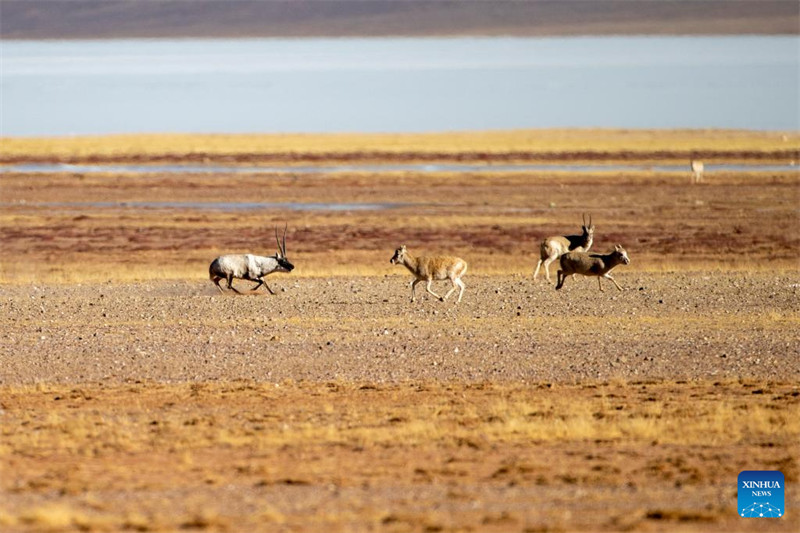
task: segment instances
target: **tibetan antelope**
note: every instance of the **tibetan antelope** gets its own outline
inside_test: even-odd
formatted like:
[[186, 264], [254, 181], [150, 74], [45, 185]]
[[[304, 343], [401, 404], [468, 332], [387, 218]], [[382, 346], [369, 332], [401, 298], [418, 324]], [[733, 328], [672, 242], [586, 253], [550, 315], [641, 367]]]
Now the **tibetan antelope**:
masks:
[[692, 184], [703, 182], [704, 164], [702, 161], [696, 160], [692, 160], [690, 164], [692, 173]]
[[558, 236], [551, 236], [543, 240], [540, 246], [540, 259], [537, 264], [533, 277], [535, 280], [543, 263], [544, 263], [547, 281], [551, 283], [551, 278], [549, 274], [549, 265], [562, 255], [570, 251], [581, 250], [587, 253], [591, 247], [593, 242], [594, 227], [590, 214], [588, 226], [586, 222], [586, 216], [584, 213], [583, 218], [582, 235]]
[[575, 251], [566, 253], [560, 257], [560, 269], [557, 274], [558, 281], [555, 290], [561, 289], [567, 276], [571, 274], [580, 274], [586, 276], [597, 276], [599, 288], [602, 293], [601, 277], [611, 280], [619, 290], [623, 290], [610, 274], [611, 270], [620, 264], [629, 264], [630, 260], [627, 253], [618, 243], [610, 254], [590, 254], [586, 252]]
[[225, 255], [215, 258], [209, 268], [210, 278], [221, 292], [224, 292], [219, 283], [221, 279], [227, 279], [227, 288], [241, 294], [232, 284], [234, 278], [258, 282], [256, 286], [250, 290], [254, 291], [263, 285], [271, 294], [275, 294], [262, 278], [274, 272], [291, 272], [295, 267], [286, 257], [286, 249], [285, 245], [286, 227], [284, 230], [282, 243], [278, 238], [277, 227], [274, 234], [278, 245], [278, 252], [273, 256], [265, 257], [248, 254], [238, 255]]
[[[422, 281], [427, 281], [426, 291], [443, 302], [457, 289], [460, 288], [457, 303], [461, 301], [465, 287], [461, 278], [467, 271], [467, 263], [461, 258], [449, 256], [423, 256], [415, 257], [408, 253], [405, 245], [400, 246], [389, 261], [393, 264], [401, 264], [407, 268], [415, 278], [411, 285], [412, 291], [411, 301], [415, 302], [415, 286]], [[452, 287], [443, 298], [431, 290], [431, 283], [437, 280], [450, 280]]]

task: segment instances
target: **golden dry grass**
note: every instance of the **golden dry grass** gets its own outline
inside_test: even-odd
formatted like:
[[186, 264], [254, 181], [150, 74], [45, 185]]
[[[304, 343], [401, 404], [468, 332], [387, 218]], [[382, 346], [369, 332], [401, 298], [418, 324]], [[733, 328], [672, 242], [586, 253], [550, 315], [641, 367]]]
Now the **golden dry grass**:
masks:
[[[516, 385], [419, 385], [425, 394], [414, 393], [414, 386], [367, 386], [380, 401], [359, 403], [358, 398], [374, 397], [353, 384], [250, 384], [138, 385], [107, 388], [88, 385], [64, 388], [47, 385], [3, 389], [7, 413], [16, 424], [36, 427], [36, 432], [6, 431], [0, 453], [5, 456], [23, 451], [29, 454], [89, 453], [109, 446], [128, 453], [151, 451], [154, 439], [141, 424], [150, 424], [149, 411], [177, 400], [191, 410], [206, 411], [213, 423], [197, 425], [196, 414], [189, 416], [184, 409], [163, 410], [158, 419], [168, 430], [158, 438], [174, 453], [219, 444], [264, 449], [309, 442], [321, 445], [419, 446], [427, 443], [458, 441], [477, 434], [494, 442], [553, 442], [605, 439], [628, 442], [691, 445], [733, 444], [765, 438], [789, 444], [800, 438], [800, 402], [790, 402], [784, 410], [762, 402], [748, 405], [746, 395], [737, 401], [714, 394], [714, 389], [771, 387], [768, 384], [724, 382], [715, 385], [700, 382], [691, 384], [649, 383], [640, 388], [650, 391], [651, 401], [635, 404], [638, 394], [621, 393], [622, 384], [520, 386]], [[286, 405], [293, 423], [277, 432], [252, 430], [214, 414], [219, 409], [236, 409], [262, 398], [280, 398], [288, 404], [303, 403], [302, 396], [319, 396], [332, 390], [343, 392], [321, 403], [300, 417], [296, 406]], [[671, 394], [698, 388], [710, 397], [703, 401], [680, 401]], [[36, 398], [50, 400], [57, 397], [65, 402], [42, 411], [32, 405]], [[771, 385], [777, 391], [793, 391], [790, 385]], [[429, 398], [423, 403], [410, 401], [415, 395]], [[27, 404], [27, 410], [16, 412], [16, 403]], [[400, 418], [404, 423], [386, 423], [392, 418]], [[744, 407], [749, 416], [740, 417]]]
[[488, 153], [524, 152], [529, 153], [602, 152], [663, 152], [666, 157], [669, 152], [747, 152], [800, 151], [800, 136], [795, 132], [766, 132], [718, 130], [529, 130], [411, 134], [284, 134], [258, 135], [120, 135], [97, 137], [25, 138], [0, 137], [3, 157], [7, 159], [50, 157], [66, 158], [73, 157], [143, 156], [147, 157], [201, 154], [209, 157], [260, 154], [294, 154], [381, 153], [394, 154], [469, 153], [473, 152]]
[[[706, 486], [735, 479], [740, 459], [757, 452], [762, 461], [776, 461], [791, 484], [798, 479], [797, 444], [800, 439], [800, 404], [796, 385], [729, 380], [720, 382], [662, 382], [565, 384], [492, 384], [474, 385], [422, 383], [391, 385], [286, 382], [278, 384], [237, 383], [169, 385], [156, 384], [7, 387], [0, 389], [4, 420], [0, 462], [8, 473], [0, 482], [10, 498], [0, 502], [0, 524], [17, 531], [136, 530], [165, 531], [177, 528], [270, 530], [276, 523], [301, 531], [319, 528], [338, 530], [404, 521], [413, 531], [435, 523], [463, 531], [502, 518], [499, 530], [541, 527], [547, 516], [502, 505], [504, 487], [580, 490], [594, 500], [607, 485], [643, 484], [652, 492], [670, 491], [679, 480], [686, 496], [705, 494]], [[646, 530], [660, 523], [686, 530], [723, 530], [733, 524], [728, 506], [693, 509], [681, 499], [677, 504], [640, 502], [641, 510], [627, 516], [630, 528]], [[370, 486], [391, 484], [410, 494], [447, 483], [447, 479], [458, 480], [436, 507], [420, 507], [399, 500], [383, 508], [358, 503]], [[335, 512], [324, 504], [297, 507], [270, 489], [309, 495], [318, 490], [338, 492], [343, 495]], [[449, 516], [448, 505], [461, 495], [486, 499], [495, 508]], [[258, 505], [230, 508], [224, 490], [266, 492]], [[607, 511], [588, 520], [574, 517], [564, 524], [609, 528], [626, 515]], [[167, 493], [193, 491], [187, 502], [168, 509]], [[137, 492], [137, 499], [112, 504], [111, 494]], [[40, 498], [53, 491], [63, 494], [58, 503]]]

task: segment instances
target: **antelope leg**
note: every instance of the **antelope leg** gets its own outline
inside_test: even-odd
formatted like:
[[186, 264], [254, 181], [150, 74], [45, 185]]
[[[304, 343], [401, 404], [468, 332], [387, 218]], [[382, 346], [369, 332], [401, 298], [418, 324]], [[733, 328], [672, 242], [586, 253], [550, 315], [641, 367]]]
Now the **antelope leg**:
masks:
[[271, 295], [275, 295], [275, 291], [274, 293], [273, 291], [264, 280], [260, 280]]
[[213, 281], [218, 289], [221, 293], [225, 293], [219, 284], [219, 282], [221, 278], [214, 278]]
[[620, 286], [610, 274], [607, 274], [603, 277], [605, 277], [613, 282], [616, 287], [619, 291], [623, 291], [622, 287]]
[[457, 279], [456, 281], [460, 287], [459, 297], [458, 298], [457, 303], [461, 301], [465, 289], [465, 285], [461, 279]]
[[426, 286], [426, 288], [427, 292], [431, 294], [441, 301], [445, 300], [439, 295], [432, 291], [431, 288], [432, 280], [428, 280]]
[[445, 300], [458, 288], [457, 281], [456, 279], [452, 280], [452, 287], [445, 295], [443, 299], [444, 300]]
[[411, 301], [414, 302], [415, 300], [415, 286], [423, 280], [417, 279], [416, 279], [412, 282], [411, 286], [412, 290], [412, 296]]
[[233, 286], [233, 277], [232, 275], [227, 277], [227, 284], [228, 288], [232, 290], [238, 294], [242, 293], [234, 287]]
[[543, 260], [540, 259], [538, 262], [536, 267], [534, 271], [533, 278], [535, 280], [537, 276], [542, 265]]

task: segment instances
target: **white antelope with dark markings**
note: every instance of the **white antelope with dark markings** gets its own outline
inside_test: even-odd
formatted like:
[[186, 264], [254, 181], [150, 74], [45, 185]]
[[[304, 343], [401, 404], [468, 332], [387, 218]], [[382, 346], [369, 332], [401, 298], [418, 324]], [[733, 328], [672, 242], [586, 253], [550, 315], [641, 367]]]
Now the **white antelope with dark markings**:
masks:
[[578, 235], [558, 236], [551, 236], [543, 240], [540, 246], [540, 257], [533, 275], [533, 279], [535, 280], [543, 263], [544, 263], [547, 281], [551, 283], [551, 278], [549, 274], [549, 265], [554, 261], [567, 252], [576, 250], [588, 252], [592, 245], [593, 241], [593, 236], [595, 228], [590, 214], [588, 225], [586, 222], [586, 216], [584, 213], [583, 218], [582, 234]]
[[621, 245], [617, 244], [612, 252], [608, 254], [591, 254], [579, 251], [569, 252], [560, 257], [560, 269], [557, 274], [558, 281], [555, 290], [561, 289], [567, 276], [571, 274], [580, 274], [586, 276], [598, 276], [598, 285], [602, 293], [601, 277], [612, 281], [618, 290], [623, 291], [622, 287], [614, 280], [610, 273], [612, 269], [621, 264], [627, 265], [631, 262], [627, 253]]
[[[415, 278], [411, 285], [412, 291], [411, 301], [415, 302], [415, 286], [422, 281], [427, 281], [426, 288], [427, 292], [443, 302], [457, 289], [460, 288], [457, 303], [461, 301], [466, 286], [460, 278], [467, 272], [467, 262], [460, 258], [451, 256], [422, 256], [416, 257], [407, 252], [406, 246], [403, 245], [397, 249], [390, 260], [391, 264], [401, 264], [407, 268]], [[450, 280], [452, 287], [443, 297], [432, 291], [431, 286], [432, 282], [438, 280]]]
[[291, 272], [295, 266], [286, 258], [286, 227], [284, 227], [282, 243], [278, 238], [277, 227], [275, 231], [275, 235], [278, 246], [278, 252], [273, 256], [266, 257], [249, 254], [231, 254], [218, 257], [212, 262], [209, 268], [209, 274], [210, 278], [221, 292], [224, 292], [219, 283], [221, 279], [226, 279], [228, 288], [239, 294], [242, 294], [232, 284], [234, 278], [257, 282], [257, 286], [250, 288], [253, 292], [263, 285], [271, 294], [275, 294], [262, 278], [274, 272]]

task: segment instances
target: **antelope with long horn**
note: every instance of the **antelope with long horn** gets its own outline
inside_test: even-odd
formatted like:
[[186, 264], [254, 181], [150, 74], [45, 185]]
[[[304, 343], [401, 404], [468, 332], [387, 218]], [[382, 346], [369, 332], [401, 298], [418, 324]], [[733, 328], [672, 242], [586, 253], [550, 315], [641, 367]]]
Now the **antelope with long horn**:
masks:
[[592, 245], [593, 241], [594, 228], [591, 215], [589, 215], [589, 223], [586, 222], [586, 216], [584, 213], [583, 218], [582, 234], [578, 235], [558, 236], [551, 236], [543, 240], [540, 246], [540, 259], [537, 264], [533, 277], [535, 280], [543, 263], [544, 263], [547, 281], [551, 283], [551, 278], [549, 274], [549, 265], [554, 261], [567, 252], [579, 250], [588, 252]]
[[[396, 249], [394, 254], [390, 260], [391, 264], [401, 264], [407, 268], [415, 278], [411, 285], [412, 293], [411, 301], [415, 302], [415, 286], [422, 281], [427, 281], [426, 288], [427, 292], [443, 302], [458, 288], [460, 289], [457, 303], [461, 301], [466, 286], [460, 278], [467, 272], [467, 263], [461, 258], [449, 256], [412, 256], [403, 244], [400, 248]], [[443, 297], [432, 291], [431, 286], [432, 282], [438, 280], [449, 280], [452, 284], [452, 288]]]
[[227, 288], [241, 294], [232, 284], [234, 278], [257, 282], [257, 286], [250, 288], [253, 292], [263, 285], [271, 294], [275, 294], [262, 278], [274, 272], [291, 272], [295, 266], [286, 258], [286, 226], [284, 229], [282, 241], [278, 238], [277, 228], [275, 228], [275, 237], [279, 248], [275, 255], [266, 257], [249, 254], [237, 255], [238, 254], [223, 255], [214, 259], [209, 268], [210, 279], [222, 293], [223, 290], [219, 283], [221, 279], [227, 279]]

